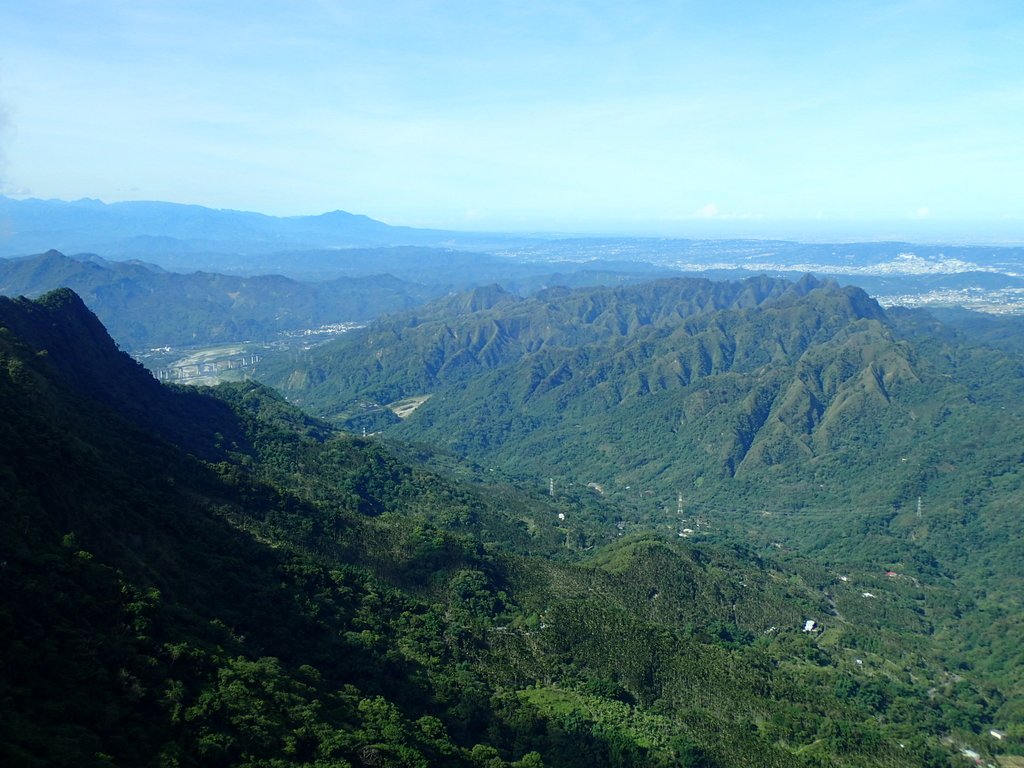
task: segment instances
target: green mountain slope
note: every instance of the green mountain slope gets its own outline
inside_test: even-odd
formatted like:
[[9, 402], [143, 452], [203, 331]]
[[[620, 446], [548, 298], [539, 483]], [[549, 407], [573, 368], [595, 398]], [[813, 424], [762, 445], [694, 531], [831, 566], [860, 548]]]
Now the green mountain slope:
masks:
[[305, 283], [275, 275], [245, 277], [199, 272], [188, 274], [171, 273], [145, 263], [67, 257], [55, 250], [34, 256], [0, 261], [0, 294], [36, 296], [63, 286], [75, 290], [96, 313], [123, 347], [134, 350], [170, 345], [195, 345], [246, 340], [261, 341], [276, 339], [283, 331], [298, 331], [328, 324], [368, 320], [382, 313], [409, 308], [437, 295], [423, 287], [381, 274], [336, 279], [318, 283]]
[[805, 290], [813, 281], [794, 285], [761, 277], [737, 284], [694, 279], [668, 280], [628, 287], [585, 289], [551, 288], [527, 299], [518, 298], [496, 286], [482, 287], [441, 301], [421, 311], [384, 319], [365, 331], [321, 348], [295, 364], [291, 360], [270, 370], [265, 377], [295, 400], [328, 415], [343, 414], [362, 398], [383, 403], [432, 391], [439, 386], [466, 382], [479, 373], [521, 361], [526, 355], [547, 353], [558, 354], [587, 345], [620, 345], [635, 332], [647, 333], [676, 325], [684, 318], [735, 306], [754, 306], [783, 292]]
[[[955, 581], [963, 610], [938, 603], [927, 608], [933, 631], [995, 680], [1009, 681], [1015, 698], [1024, 691], [1019, 662], [1022, 571], [1016, 550], [1021, 532], [1021, 435], [1024, 431], [1024, 360], [902, 313], [887, 314], [861, 291], [807, 278], [796, 284], [767, 280], [722, 284], [679, 280], [613, 290], [563, 291], [523, 300], [495, 294], [482, 302], [478, 293], [382, 321], [273, 372], [268, 379], [309, 410], [357, 429], [365, 425], [396, 437], [434, 444], [489, 467], [613, 499], [622, 509], [621, 523], [741, 542], [765, 551], [791, 549], [845, 568], [948, 586]], [[402, 400], [420, 404], [412, 411], [398, 408]]]
[[[499, 279], [507, 289], [527, 293], [549, 284], [588, 285], [603, 282], [614, 284], [650, 279], [653, 270], [645, 265], [606, 263], [599, 270], [588, 264], [529, 264], [489, 255], [410, 247], [301, 252], [267, 257], [247, 256], [243, 264], [246, 276], [200, 271], [184, 274], [137, 261], [113, 261], [87, 254], [69, 257], [55, 251], [20, 258], [0, 259], [0, 295], [35, 297], [64, 286], [79, 294], [123, 347], [134, 352], [155, 347], [277, 340], [281, 335], [344, 322], [363, 322], [385, 313], [402, 311], [475, 284]], [[303, 275], [302, 281], [282, 276], [282, 264], [287, 265], [287, 275]]]
[[[786, 493], [772, 508], [782, 510], [826, 504], [908, 504], [930, 489], [945, 491], [989, 465], [994, 453], [1007, 450], [1020, 427], [1015, 359], [984, 347], [956, 347], [944, 339], [913, 338], [861, 291], [807, 279], [797, 284], [767, 280], [720, 284], [681, 280], [610, 290], [552, 291], [527, 299], [483, 289], [410, 314], [387, 319], [268, 371], [266, 378], [293, 400], [322, 415], [357, 427], [367, 414], [395, 423], [394, 434], [447, 446], [471, 458], [573, 482], [596, 482], [608, 491], [639, 485], [673, 501], [680, 490], [695, 505], [715, 498], [750, 501], [767, 484]], [[942, 451], [984, 437], [993, 450], [948, 457], [957, 470], [943, 471]], [[422, 402], [402, 424], [383, 407], [409, 397]]]
[[[256, 384], [199, 392], [162, 388], [118, 350], [75, 294], [63, 290], [34, 302], [0, 300], [0, 654], [0, 759], [11, 765], [489, 766], [520, 765], [902, 766], [947, 764], [960, 745], [999, 750], [983, 733], [998, 722], [1005, 697], [962, 668], [952, 676], [933, 647], [918, 603], [945, 595], [933, 585], [883, 594], [884, 620], [863, 624], [852, 618], [858, 601], [827, 570], [799, 557], [775, 562], [742, 549], [651, 535], [616, 536], [600, 500], [542, 499], [499, 486], [457, 482], [398, 460], [382, 443], [338, 436]], [[821, 634], [800, 631], [807, 617], [819, 621]]]

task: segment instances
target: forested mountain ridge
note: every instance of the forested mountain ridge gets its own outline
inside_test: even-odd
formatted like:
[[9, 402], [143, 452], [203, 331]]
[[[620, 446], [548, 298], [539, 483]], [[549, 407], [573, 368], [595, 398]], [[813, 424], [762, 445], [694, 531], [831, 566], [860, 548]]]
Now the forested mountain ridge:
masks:
[[626, 525], [659, 526], [748, 543], [761, 551], [787, 547], [832, 563], [835, 568], [892, 572], [939, 585], [955, 578], [963, 603], [954, 613], [933, 602], [935, 631], [993, 678], [1008, 681], [1018, 698], [1024, 689], [1019, 662], [1022, 571], [1016, 549], [1022, 533], [1019, 509], [1024, 500], [1020, 435], [1024, 433], [1024, 359], [1011, 350], [977, 342], [917, 313], [885, 312], [862, 291], [807, 279], [798, 284], [764, 280], [747, 307], [698, 299], [709, 289], [724, 297], [742, 296], [748, 282], [712, 288], [682, 280], [611, 290], [561, 291], [555, 300], [498, 297], [472, 311], [470, 297], [383, 321], [283, 365], [268, 379], [310, 411], [357, 428], [382, 429], [386, 435], [446, 447], [456, 455], [561, 488], [585, 489], [621, 505]]
[[76, 290], [124, 348], [135, 350], [156, 346], [275, 340], [284, 331], [298, 331], [336, 323], [368, 320], [381, 313], [406, 309], [437, 295], [428, 288], [382, 274], [334, 279], [317, 283], [303, 283], [277, 274], [247, 277], [201, 272], [187, 274], [171, 273], [152, 265], [134, 262], [118, 262], [82, 256], [72, 258], [53, 250], [34, 256], [0, 261], [0, 294], [37, 296], [62, 286]]
[[196, 390], [172, 390], [158, 383], [144, 367], [118, 348], [96, 316], [87, 308], [81, 298], [69, 289], [59, 289], [35, 300], [0, 297], [0, 328], [33, 350], [60, 379], [72, 382], [75, 396], [85, 397], [103, 407], [113, 409], [137, 426], [205, 459], [222, 458], [231, 446], [252, 447], [225, 403]]
[[713, 473], [737, 474], [762, 430], [787, 433], [800, 444], [782, 449], [808, 451], [813, 440], [826, 444], [839, 414], [867, 398], [888, 399], [887, 387], [915, 379], [909, 346], [896, 340], [885, 312], [858, 289], [820, 282], [809, 276], [797, 283], [761, 278], [732, 283], [680, 278], [615, 289], [552, 289], [522, 300], [491, 287], [387, 320], [270, 369], [265, 377], [295, 401], [325, 416], [345, 415], [357, 424], [368, 402], [382, 405], [406, 398], [446, 393], [440, 400], [426, 403], [404, 428], [411, 433], [436, 421], [444, 431], [443, 402], [461, 417], [483, 408], [487, 413], [446, 434], [449, 445], [476, 439], [491, 446], [516, 418], [549, 430], [560, 421], [593, 421], [586, 414], [627, 410], [648, 397], [744, 378], [748, 401]]
[[[544, 460], [557, 467], [542, 445], [574, 440], [577, 461], [599, 467], [604, 480], [644, 483], [667, 469], [658, 451], [634, 436], [648, 434], [664, 454], [695, 453], [677, 487], [688, 488], [699, 479], [739, 478], [749, 473], [805, 471], [804, 462], [834, 468], [837, 462], [878, 458], [863, 451], [866, 446], [912, 451], [914, 440], [936, 441], [955, 421], [953, 413], [970, 411], [979, 430], [992, 415], [972, 392], [978, 385], [975, 359], [996, 358], [1012, 368], [1012, 359], [984, 347], [957, 348], [889, 315], [860, 290], [807, 278], [797, 283], [765, 278], [732, 283], [679, 279], [613, 289], [550, 290], [522, 300], [492, 286], [378, 322], [336, 341], [265, 368], [265, 379], [321, 416], [346, 419], [355, 426], [369, 417], [398, 423], [383, 407], [404, 398], [427, 398], [395, 433], [438, 441], [478, 460], [534, 458], [538, 470]], [[1000, 418], [1010, 427], [1021, 415], [1004, 402]], [[901, 454], [908, 469], [922, 467]], [[634, 447], [647, 455], [629, 458]]]
[[[988, 750], [983, 728], [999, 722], [1000, 692], [949, 679], [929, 648], [911, 596], [886, 595], [888, 624], [905, 628], [907, 643], [892, 646], [887, 631], [828, 617], [832, 576], [810, 563], [775, 564], [744, 550], [632, 535], [609, 545], [603, 504], [525, 497], [500, 486], [463, 485], [401, 463], [381, 443], [338, 436], [252, 383], [196, 392], [159, 387], [115, 347], [77, 297], [66, 290], [43, 298], [0, 302], [0, 511], [0, 647], [7, 662], [0, 674], [0, 756], [15, 765], [424, 765], [479, 766], [596, 765], [943, 765], [962, 742]], [[166, 430], [168, 420], [191, 421], [181, 397], [209, 401], [197, 422]], [[90, 391], [76, 370], [90, 359], [105, 369]], [[808, 615], [833, 625], [820, 638], [799, 630]]]
[[317, 383], [330, 382], [325, 388], [338, 393], [337, 406], [344, 407], [343, 397], [366, 396], [384, 402], [418, 394], [445, 381], [461, 382], [482, 371], [519, 361], [527, 355], [550, 349], [569, 350], [595, 343], [615, 344], [633, 333], [676, 325], [683, 319], [735, 306], [755, 306], [790, 291], [799, 294], [818, 284], [812, 277], [795, 284], [761, 277], [734, 283], [691, 278], [670, 279], [626, 287], [582, 289], [552, 288], [523, 299], [496, 286], [480, 287], [408, 313], [382, 318], [368, 329], [272, 368], [265, 377], [300, 402], [312, 402], [320, 412], [326, 412], [327, 398], [316, 395]]
[[0, 260], [0, 295], [35, 297], [64, 286], [78, 293], [123, 348], [135, 352], [155, 347], [278, 340], [283, 335], [335, 324], [360, 322], [411, 308], [474, 284], [479, 279], [501, 280], [506, 289], [529, 292], [552, 282], [574, 285], [627, 282], [650, 279], [651, 269], [629, 264], [608, 263], [597, 265], [583, 263], [527, 264], [484, 254], [412, 247], [406, 248], [349, 249], [324, 252], [286, 254], [281, 257], [289, 275], [303, 275], [299, 280], [275, 270], [283, 265], [272, 262], [261, 266], [259, 257], [246, 258], [247, 274], [219, 274], [211, 271], [171, 272], [156, 265], [137, 261], [116, 261], [85, 253], [69, 257], [55, 250], [30, 256]]

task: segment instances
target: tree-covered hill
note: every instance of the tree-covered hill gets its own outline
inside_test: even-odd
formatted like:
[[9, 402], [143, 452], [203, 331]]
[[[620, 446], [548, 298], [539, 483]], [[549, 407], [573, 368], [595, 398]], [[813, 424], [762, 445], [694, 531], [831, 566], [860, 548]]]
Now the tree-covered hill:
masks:
[[[219, 274], [211, 271], [173, 272], [139, 261], [113, 261], [89, 253], [69, 257], [54, 250], [30, 256], [0, 260], [0, 295], [35, 297], [64, 286], [78, 293], [122, 347], [133, 352], [163, 346], [193, 346], [246, 341], [264, 342], [278, 339], [282, 335], [333, 324], [360, 322], [407, 309], [483, 282], [500, 281], [507, 290], [528, 293], [550, 284], [581, 285], [628, 283], [650, 278], [654, 270], [645, 265], [610, 263], [600, 264], [529, 264], [483, 254], [410, 247], [299, 252], [267, 258], [252, 255], [245, 260], [246, 274]], [[282, 264], [289, 275], [302, 275], [301, 280], [283, 276]]]
[[[952, 764], [963, 747], [989, 754], [1021, 746], [1019, 728], [997, 745], [986, 730], [1004, 725], [1007, 696], [963, 666], [951, 666], [930, 640], [935, 626], [920, 604], [955, 594], [939, 584], [877, 586], [880, 610], [869, 621], [853, 586], [814, 562], [791, 554], [772, 560], [743, 547], [694, 542], [652, 532], [617, 535], [614, 506], [585, 494], [546, 498], [494, 483], [456, 481], [401, 460], [380, 441], [341, 436], [252, 382], [199, 391], [161, 387], [116, 347], [75, 294], [62, 290], [36, 301], [0, 299], [0, 754], [3, 764], [25, 766], [593, 766], [908, 766]], [[806, 619], [817, 621], [816, 632], [802, 632]]]
[[388, 436], [434, 444], [482, 465], [612, 499], [623, 509], [623, 522], [741, 542], [765, 551], [786, 547], [845, 569], [854, 568], [937, 585], [955, 580], [968, 611], [933, 604], [936, 632], [992, 679], [1009, 680], [1018, 698], [1024, 689], [1020, 663], [1023, 572], [1017, 550], [1021, 534], [1024, 361], [1011, 345], [969, 335], [914, 312], [885, 312], [860, 290], [806, 278], [796, 284], [763, 278], [732, 283], [678, 280], [612, 289], [560, 290], [524, 299], [496, 294], [470, 294], [377, 323], [271, 370], [267, 378], [296, 403], [352, 429], [383, 429]]
[[307, 283], [276, 275], [245, 277], [202, 272], [179, 274], [138, 262], [119, 262], [84, 256], [70, 258], [54, 250], [34, 256], [0, 261], [0, 294], [37, 296], [60, 287], [70, 287], [80, 295], [125, 349], [135, 350], [168, 345], [195, 345], [243, 341], [269, 341], [288, 331], [298, 331], [329, 324], [367, 320], [382, 313], [407, 309], [437, 295], [428, 288], [379, 273]]
[[386, 403], [400, 398], [427, 393], [441, 386], [465, 383], [479, 374], [507, 365], [519, 365], [528, 355], [573, 350], [589, 345], [621, 346], [636, 333], [674, 327], [686, 318], [737, 306], [754, 306], [787, 292], [801, 293], [816, 283], [812, 279], [795, 284], [764, 278], [732, 283], [695, 279], [666, 280], [614, 288], [601, 287], [572, 290], [560, 286], [521, 299], [495, 285], [480, 287], [412, 312], [381, 319], [369, 329], [271, 367], [264, 376], [299, 403], [307, 403], [318, 412], [333, 416], [344, 413], [362, 399]]
[[[523, 300], [491, 287], [380, 321], [334, 342], [267, 367], [264, 379], [310, 411], [353, 427], [391, 422], [393, 434], [444, 446], [473, 460], [571, 482], [594, 482], [611, 493], [629, 486], [652, 489], [662, 501], [683, 493], [688, 503], [750, 501], [770, 486], [786, 492], [773, 509], [842, 504], [904, 505], [923, 495], [947, 493], [961, 481], [974, 482], [998, 455], [1014, 462], [1013, 438], [1020, 430], [1020, 358], [889, 315], [861, 291], [807, 278], [795, 284], [766, 278], [730, 283], [678, 279], [614, 289], [553, 289]], [[419, 404], [398, 419], [395, 404], [415, 399]], [[975, 443], [983, 450], [957, 450]]]

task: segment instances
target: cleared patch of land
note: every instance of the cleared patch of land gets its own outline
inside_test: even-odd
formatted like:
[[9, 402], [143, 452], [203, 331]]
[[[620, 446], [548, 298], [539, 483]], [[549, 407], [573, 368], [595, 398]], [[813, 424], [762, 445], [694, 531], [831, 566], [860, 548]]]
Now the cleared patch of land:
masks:
[[430, 399], [431, 395], [428, 394], [406, 398], [391, 403], [387, 406], [395, 415], [402, 419], [408, 418], [414, 411]]

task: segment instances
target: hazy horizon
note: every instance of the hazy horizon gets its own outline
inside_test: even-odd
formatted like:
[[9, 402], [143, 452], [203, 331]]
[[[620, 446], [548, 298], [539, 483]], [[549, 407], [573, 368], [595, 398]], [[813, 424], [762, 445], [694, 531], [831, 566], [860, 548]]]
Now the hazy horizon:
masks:
[[[576, 229], [564, 226], [565, 222], [552, 222], [549, 227], [538, 226], [515, 229], [493, 229], [480, 226], [442, 227], [412, 227], [470, 234], [487, 234], [545, 238], [610, 238], [724, 240], [781, 240], [812, 243], [902, 242], [922, 245], [981, 246], [1004, 247], [1024, 245], [1024, 230], [1016, 221], [984, 222], [891, 221], [887, 222], [808, 220], [743, 221], [703, 219], [667, 224], [656, 222], [620, 222], [616, 227], [612, 222], [587, 228], [585, 224]], [[150, 203], [205, 207], [214, 210], [256, 214], [278, 218], [314, 217], [335, 212], [342, 209], [310, 211], [282, 216], [264, 211], [228, 207], [214, 208], [192, 202], [140, 199], [108, 201], [93, 197], [69, 199], [1, 195], [12, 201], [71, 204], [96, 203], [106, 206], [124, 203]], [[391, 226], [411, 227], [403, 222], [387, 221], [364, 211], [342, 211], [349, 214], [366, 217]]]
[[468, 4], [396, 2], [261, 3], [241, 11], [236, 4], [43, 0], [0, 8], [0, 192], [11, 197], [166, 201], [279, 215], [299, 215], [341, 209], [397, 225], [468, 231], [688, 236], [954, 240], [961, 242], [1024, 242], [1024, 98], [1023, 8], [993, 0], [842, 3], [646, 3], [633, 7], [601, 2]]

